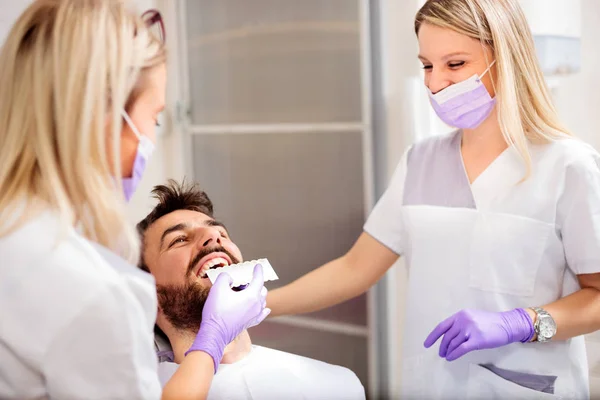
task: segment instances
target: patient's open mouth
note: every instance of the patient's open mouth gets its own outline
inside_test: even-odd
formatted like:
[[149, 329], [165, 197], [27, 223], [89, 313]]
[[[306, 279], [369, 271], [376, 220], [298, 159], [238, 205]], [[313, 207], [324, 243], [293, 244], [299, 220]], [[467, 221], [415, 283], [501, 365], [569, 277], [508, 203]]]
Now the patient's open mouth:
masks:
[[[231, 261], [233, 256], [230, 256], [226, 250], [215, 249], [211, 252], [203, 252], [205, 255], [201, 258], [198, 261], [194, 260], [194, 265], [192, 268], [192, 272], [196, 277], [204, 279], [208, 279], [206, 272], [211, 269], [228, 266], [236, 263]], [[196, 256], [196, 260], [200, 257]]]
[[207, 278], [206, 272], [210, 269], [225, 267], [229, 265], [229, 261], [227, 258], [220, 256], [212, 257], [207, 261], [202, 264], [198, 270], [198, 276], [202, 278]]

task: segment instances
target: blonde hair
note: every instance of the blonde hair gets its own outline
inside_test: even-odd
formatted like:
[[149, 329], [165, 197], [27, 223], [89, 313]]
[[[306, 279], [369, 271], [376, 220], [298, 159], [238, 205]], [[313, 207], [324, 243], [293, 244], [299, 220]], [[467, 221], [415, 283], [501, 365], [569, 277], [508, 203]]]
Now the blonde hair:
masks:
[[139, 243], [134, 228], [127, 223], [123, 198], [118, 193], [121, 173], [120, 153], [121, 113], [139, 83], [142, 72], [166, 61], [164, 44], [151, 34], [142, 20], [120, 0], [36, 0], [21, 16], [12, 28], [0, 53], [0, 161], [0, 237], [9, 234], [45, 210], [55, 210], [66, 230], [70, 225], [81, 229], [85, 237], [116, 251], [128, 260], [138, 263]]
[[[527, 170], [525, 178], [531, 174], [531, 158], [527, 144], [528, 140], [534, 143], [544, 143], [571, 136], [570, 132], [561, 124], [536, 56], [533, 38], [525, 16], [517, 0], [428, 0], [416, 15], [415, 22], [415, 31], [418, 36], [421, 25], [425, 23], [455, 31], [481, 41], [482, 45], [491, 48], [496, 62], [497, 82], [493, 82], [497, 98], [498, 120], [503, 135], [508, 145], [514, 145], [525, 162]], [[493, 60], [487, 60], [489, 65]]]

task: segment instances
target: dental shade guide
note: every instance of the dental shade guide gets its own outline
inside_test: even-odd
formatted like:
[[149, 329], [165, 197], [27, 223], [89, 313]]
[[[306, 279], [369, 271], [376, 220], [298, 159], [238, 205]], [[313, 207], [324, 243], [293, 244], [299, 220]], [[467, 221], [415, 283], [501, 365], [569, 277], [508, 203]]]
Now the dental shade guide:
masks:
[[268, 260], [266, 259], [259, 259], [257, 260], [253, 260], [218, 268], [211, 269], [206, 272], [209, 279], [214, 284], [218, 276], [222, 273], [227, 273], [233, 280], [232, 288], [248, 284], [252, 281], [254, 268], [259, 263], [263, 269], [264, 282], [273, 281], [279, 279]]

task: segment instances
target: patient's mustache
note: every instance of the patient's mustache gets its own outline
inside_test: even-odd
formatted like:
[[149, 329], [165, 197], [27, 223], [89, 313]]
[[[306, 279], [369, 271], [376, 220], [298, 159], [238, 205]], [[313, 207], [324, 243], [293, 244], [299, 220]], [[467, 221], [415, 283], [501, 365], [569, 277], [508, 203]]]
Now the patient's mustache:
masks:
[[216, 252], [221, 252], [227, 255], [231, 260], [232, 264], [240, 263], [238, 259], [221, 245], [217, 245], [210, 247], [202, 248], [192, 259], [188, 267], [187, 274], [191, 274], [195, 266], [199, 263], [201, 259], [210, 254]]

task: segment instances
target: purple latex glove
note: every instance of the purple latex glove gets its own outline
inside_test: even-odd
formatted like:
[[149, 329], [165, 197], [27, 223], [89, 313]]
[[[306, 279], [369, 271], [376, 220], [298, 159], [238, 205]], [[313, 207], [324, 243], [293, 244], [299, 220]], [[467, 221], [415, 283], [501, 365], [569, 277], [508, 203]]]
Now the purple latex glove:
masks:
[[267, 317], [271, 310], [266, 307], [266, 300], [267, 290], [264, 286], [263, 270], [261, 265], [256, 265], [252, 282], [245, 289], [238, 291], [233, 291], [230, 286], [234, 282], [226, 272], [219, 275], [210, 291], [202, 312], [202, 320], [199, 331], [193, 344], [185, 354], [195, 351], [204, 351], [213, 357], [216, 372], [222, 358], [225, 347], [245, 330], [260, 323]]
[[534, 337], [534, 328], [532, 320], [524, 309], [519, 308], [508, 312], [492, 312], [473, 310], [463, 310], [455, 314], [438, 325], [428, 336], [424, 344], [426, 348], [430, 348], [439, 338], [443, 336], [439, 351], [440, 357], [445, 358], [449, 361], [455, 360], [474, 350], [478, 350], [496, 348], [516, 342], [528, 342]]

